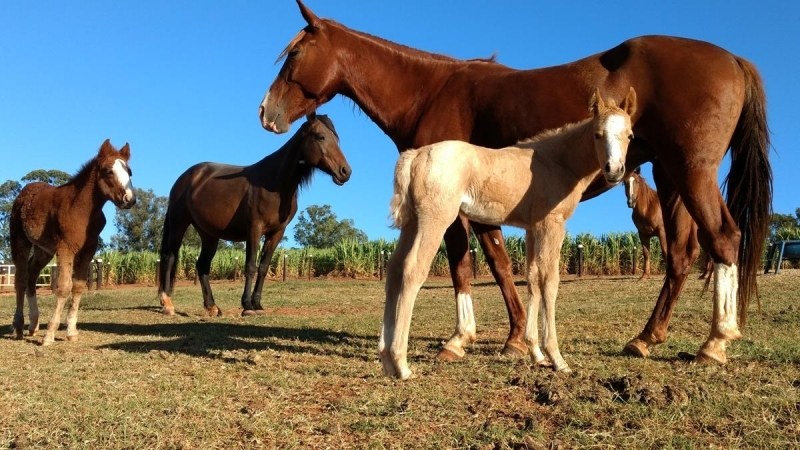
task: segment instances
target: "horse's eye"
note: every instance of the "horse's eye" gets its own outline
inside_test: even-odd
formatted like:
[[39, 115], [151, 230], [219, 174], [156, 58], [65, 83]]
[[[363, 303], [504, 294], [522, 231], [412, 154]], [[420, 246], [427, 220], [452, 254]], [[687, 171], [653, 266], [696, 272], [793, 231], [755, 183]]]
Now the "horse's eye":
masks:
[[631, 141], [634, 140], [634, 136], [632, 133], [628, 135], [628, 139]]
[[595, 139], [600, 139], [602, 138], [602, 134], [598, 132], [597, 131], [594, 135]]
[[325, 140], [325, 137], [322, 135], [316, 135], [315, 138], [317, 141], [321, 141], [320, 142]]
[[300, 52], [301, 51], [297, 48], [294, 48], [289, 51], [288, 56], [289, 58], [293, 58], [297, 56]]

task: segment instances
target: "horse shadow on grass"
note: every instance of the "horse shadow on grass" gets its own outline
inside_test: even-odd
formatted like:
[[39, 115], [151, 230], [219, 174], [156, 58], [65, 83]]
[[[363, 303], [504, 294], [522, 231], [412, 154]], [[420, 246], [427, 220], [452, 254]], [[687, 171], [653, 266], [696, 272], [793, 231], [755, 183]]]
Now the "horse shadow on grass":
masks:
[[364, 361], [373, 361], [377, 356], [378, 335], [361, 335], [315, 327], [301, 327], [293, 328], [251, 324], [243, 324], [224, 322], [212, 322], [169, 324], [134, 324], [89, 322], [80, 324], [80, 330], [126, 336], [157, 337], [157, 339], [144, 341], [140, 340], [123, 341], [99, 346], [96, 348], [118, 350], [133, 353], [147, 353], [155, 351], [162, 351], [212, 359], [227, 359], [221, 354], [227, 351], [256, 351], [271, 350], [283, 353], [308, 354], [360, 359]]

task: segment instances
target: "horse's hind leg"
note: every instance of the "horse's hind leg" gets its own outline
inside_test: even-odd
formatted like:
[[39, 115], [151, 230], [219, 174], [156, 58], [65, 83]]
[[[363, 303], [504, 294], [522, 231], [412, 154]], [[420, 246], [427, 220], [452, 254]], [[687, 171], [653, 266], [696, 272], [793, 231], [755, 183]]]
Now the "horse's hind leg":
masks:
[[473, 229], [486, 257], [487, 262], [492, 273], [500, 288], [506, 307], [509, 320], [509, 333], [501, 353], [508, 356], [521, 357], [525, 355], [527, 350], [524, 337], [526, 321], [526, 315], [524, 307], [514, 283], [511, 261], [506, 249], [502, 232], [499, 227], [475, 223], [471, 223]]
[[678, 193], [659, 165], [653, 164], [653, 174], [661, 204], [668, 246], [665, 281], [649, 320], [639, 335], [627, 343], [623, 351], [627, 355], [645, 357], [649, 356], [649, 347], [660, 344], [666, 340], [669, 322], [675, 306], [688, 276], [691, 265], [699, 253], [696, 236], [696, 228]]
[[266, 236], [261, 256], [256, 279], [253, 289], [251, 299], [253, 307], [257, 314], [261, 314], [264, 312], [261, 302], [261, 295], [267, 272], [275, 250], [282, 239], [285, 229], [284, 228]]
[[28, 272], [27, 295], [29, 307], [29, 318], [30, 322], [28, 330], [30, 336], [34, 336], [39, 331], [39, 315], [38, 300], [36, 288], [36, 283], [42, 270], [52, 258], [52, 254], [46, 252], [38, 247], [34, 246], [32, 254], [28, 262]]
[[[162, 308], [161, 313], [170, 316], [175, 314], [174, 306], [171, 299], [174, 287], [180, 247], [187, 229], [190, 224], [185, 220], [179, 220], [180, 213], [176, 211], [177, 206], [170, 204], [165, 217], [160, 254], [159, 275], [159, 298]], [[189, 212], [183, 211], [183, 216], [188, 217]]]
[[14, 339], [23, 339], [24, 317], [24, 305], [29, 276], [28, 271], [28, 256], [31, 250], [30, 244], [26, 241], [26, 245], [12, 243], [16, 250], [13, 254], [15, 269], [14, 281], [16, 297], [16, 308], [13, 320]]
[[424, 230], [420, 230], [416, 222], [403, 228], [395, 251], [387, 264], [386, 300], [382, 327], [378, 350], [385, 375], [395, 376], [403, 380], [408, 379], [412, 374], [407, 362], [407, 352], [411, 318], [417, 293], [427, 277], [432, 262], [447, 227], [446, 223], [430, 223], [436, 221], [428, 221]]
[[221, 316], [223, 312], [216, 306], [211, 288], [209, 278], [211, 263], [216, 252], [219, 243], [219, 239], [198, 230], [201, 238], [202, 245], [200, 253], [196, 263], [196, 269], [200, 284], [204, 301], [204, 306], [209, 317]]
[[56, 303], [54, 310], [48, 323], [47, 331], [41, 345], [45, 346], [53, 344], [55, 340], [55, 334], [60, 324], [60, 320], [64, 305], [72, 289], [73, 255], [63, 251], [59, 251], [57, 258], [57, 280], [55, 293]]

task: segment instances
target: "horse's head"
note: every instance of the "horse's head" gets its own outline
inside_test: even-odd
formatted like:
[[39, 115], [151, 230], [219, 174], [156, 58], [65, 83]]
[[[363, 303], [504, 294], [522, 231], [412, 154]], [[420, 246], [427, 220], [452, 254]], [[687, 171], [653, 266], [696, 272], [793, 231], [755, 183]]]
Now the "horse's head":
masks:
[[277, 133], [286, 133], [295, 120], [316, 110], [318, 106], [326, 102], [335, 95], [340, 77], [339, 71], [338, 52], [333, 49], [327, 31], [328, 26], [304, 5], [301, 1], [297, 0], [302, 15], [308, 25], [296, 35], [277, 59], [285, 58], [283, 65], [259, 106], [259, 115], [263, 129]]
[[98, 185], [105, 198], [112, 201], [118, 208], [129, 209], [136, 203], [136, 198], [131, 179], [132, 172], [128, 164], [130, 157], [130, 150], [128, 142], [119, 150], [113, 147], [108, 139], [100, 147], [96, 161], [99, 170]]
[[298, 131], [301, 148], [301, 162], [317, 168], [331, 176], [335, 184], [342, 185], [349, 180], [352, 170], [339, 145], [339, 139], [332, 122], [326, 115], [308, 114], [307, 120]]
[[632, 86], [626, 97], [618, 107], [613, 100], [604, 102], [598, 88], [593, 95], [590, 102], [590, 109], [593, 114], [593, 125], [595, 141], [595, 149], [598, 160], [601, 164], [603, 174], [607, 182], [615, 184], [621, 181], [625, 173], [625, 162], [629, 145], [633, 140], [632, 122], [631, 118], [636, 110], [636, 94]]
[[635, 208], [640, 190], [640, 184], [642, 180], [640, 173], [641, 169], [642, 168], [638, 167], [627, 177], [624, 184], [625, 188], [625, 193], [627, 200], [627, 206], [630, 208]]

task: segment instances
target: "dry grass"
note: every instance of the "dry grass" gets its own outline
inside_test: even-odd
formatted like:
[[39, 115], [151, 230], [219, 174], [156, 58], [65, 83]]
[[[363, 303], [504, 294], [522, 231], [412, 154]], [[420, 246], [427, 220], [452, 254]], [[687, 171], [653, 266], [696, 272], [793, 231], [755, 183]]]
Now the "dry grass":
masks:
[[[796, 448], [800, 443], [800, 318], [800, 270], [760, 277], [763, 315], [752, 312], [744, 339], [731, 345], [727, 366], [695, 366], [678, 359], [679, 352], [694, 352], [708, 334], [710, 292], [700, 298], [701, 282], [691, 279], [673, 317], [669, 340], [644, 361], [620, 356], [620, 348], [643, 327], [661, 284], [660, 280], [637, 283], [634, 277], [563, 279], [558, 308], [560, 346], [575, 373], [565, 376], [532, 367], [526, 359], [510, 360], [497, 355], [507, 332], [507, 318], [499, 291], [488, 278], [475, 282], [475, 304], [480, 338], [461, 363], [438, 364], [432, 356], [453, 329], [454, 297], [448, 280], [431, 280], [420, 293], [412, 325], [409, 360], [418, 377], [406, 383], [383, 377], [375, 354], [383, 304], [383, 284], [376, 281], [271, 282], [264, 287], [268, 316], [244, 319], [238, 317], [240, 284], [214, 284], [216, 299], [227, 313], [223, 318], [205, 319], [198, 286], [179, 286], [174, 298], [178, 317], [160, 316], [154, 287], [109, 289], [88, 294], [82, 303], [78, 342], [65, 342], [62, 328], [53, 347], [39, 348], [40, 337], [16, 341], [4, 333], [0, 370], [3, 386], [0, 398], [0, 446], [15, 448], [154, 448], [158, 449], [307, 448]], [[0, 295], [0, 315], [10, 323], [14, 308], [12, 295]], [[43, 295], [40, 301], [45, 322], [52, 309], [52, 295]]]

